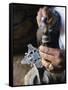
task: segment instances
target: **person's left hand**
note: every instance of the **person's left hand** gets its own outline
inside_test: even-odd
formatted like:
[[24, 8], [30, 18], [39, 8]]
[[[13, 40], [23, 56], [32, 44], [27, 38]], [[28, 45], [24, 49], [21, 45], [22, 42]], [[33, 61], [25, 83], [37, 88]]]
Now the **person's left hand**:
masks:
[[55, 49], [53, 48], [46, 47], [41, 45], [39, 48], [39, 50], [42, 60], [42, 64], [48, 71], [59, 72], [63, 70], [64, 62], [64, 61], [63, 57], [61, 57], [60, 53], [61, 55], [61, 50], [56, 48]]

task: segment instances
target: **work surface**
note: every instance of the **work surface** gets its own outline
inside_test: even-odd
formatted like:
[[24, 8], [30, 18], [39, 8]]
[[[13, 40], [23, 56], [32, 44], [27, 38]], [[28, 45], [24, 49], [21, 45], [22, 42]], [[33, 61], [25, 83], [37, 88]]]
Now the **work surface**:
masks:
[[24, 80], [24, 77], [31, 68], [29, 65], [22, 65], [21, 62], [22, 58], [23, 60], [23, 56], [14, 56], [13, 59], [13, 84], [14, 86], [23, 85], [24, 83], [23, 78]]

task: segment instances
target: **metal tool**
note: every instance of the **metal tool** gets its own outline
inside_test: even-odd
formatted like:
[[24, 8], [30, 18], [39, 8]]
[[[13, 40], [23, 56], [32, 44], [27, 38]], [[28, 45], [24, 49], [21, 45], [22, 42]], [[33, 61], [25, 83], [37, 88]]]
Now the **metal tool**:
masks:
[[25, 54], [24, 58], [22, 59], [21, 64], [28, 64], [32, 65], [35, 64], [37, 68], [41, 68], [42, 67], [41, 58], [39, 52], [39, 50], [31, 45], [32, 44], [28, 44], [28, 52], [26, 53]]

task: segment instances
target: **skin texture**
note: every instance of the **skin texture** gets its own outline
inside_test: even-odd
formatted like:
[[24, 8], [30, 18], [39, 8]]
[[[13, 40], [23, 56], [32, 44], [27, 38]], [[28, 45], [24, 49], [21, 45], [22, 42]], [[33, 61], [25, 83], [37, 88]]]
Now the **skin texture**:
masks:
[[[44, 67], [49, 71], [56, 72], [64, 70], [63, 69], [64, 64], [63, 66], [64, 63], [63, 56], [62, 57], [60, 56], [61, 52], [61, 50], [60, 49], [56, 49], [55, 47], [55, 49], [47, 47], [41, 45], [39, 48], [40, 56], [41, 54], [42, 61], [41, 61]], [[50, 65], [50, 69], [49, 67]]]
[[[62, 71], [64, 68], [64, 64], [63, 55], [59, 55], [61, 54], [61, 50], [56, 48], [52, 48], [44, 46], [41, 45], [39, 48], [40, 56], [41, 54], [42, 61], [41, 61], [43, 66], [49, 71], [53, 72]], [[45, 9], [44, 11], [44, 8], [40, 8], [37, 14], [37, 18], [36, 16], [38, 27], [40, 26], [40, 21], [42, 16], [45, 16], [46, 17], [48, 13]]]

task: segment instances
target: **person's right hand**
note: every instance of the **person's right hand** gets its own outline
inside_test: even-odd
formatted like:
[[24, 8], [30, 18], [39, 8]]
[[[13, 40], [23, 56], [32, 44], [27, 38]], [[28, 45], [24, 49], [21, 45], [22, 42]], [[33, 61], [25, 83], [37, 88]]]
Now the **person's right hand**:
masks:
[[61, 50], [56, 48], [52, 48], [40, 45], [39, 50], [40, 55], [42, 60], [41, 61], [43, 66], [49, 71], [56, 72], [60, 72], [64, 70], [65, 60], [64, 59], [63, 52], [61, 52]]

